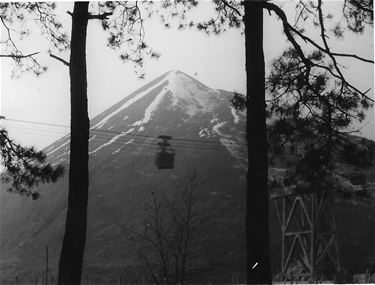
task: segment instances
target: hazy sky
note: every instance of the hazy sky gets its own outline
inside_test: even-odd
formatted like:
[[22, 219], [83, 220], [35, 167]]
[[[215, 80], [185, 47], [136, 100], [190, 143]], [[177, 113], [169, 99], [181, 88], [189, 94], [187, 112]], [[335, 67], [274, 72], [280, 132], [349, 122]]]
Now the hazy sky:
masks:
[[[146, 75], [145, 80], [137, 79], [132, 64], [119, 61], [119, 52], [109, 49], [106, 45], [106, 37], [97, 21], [89, 21], [87, 47], [89, 114], [91, 118], [159, 75], [173, 69], [177, 69], [189, 74], [212, 88], [217, 88], [244, 93], [246, 88], [244, 45], [244, 39], [239, 30], [232, 30], [220, 36], [208, 36], [200, 32], [186, 30], [180, 33], [174, 29], [165, 29], [158, 19], [145, 21], [146, 42], [155, 50], [161, 53], [159, 60], [146, 60], [145, 67]], [[23, 41], [22, 46], [32, 51], [41, 50], [40, 61], [47, 64], [49, 68], [47, 73], [38, 78], [30, 74], [24, 74], [19, 78], [11, 79], [12, 61], [1, 59], [1, 114], [11, 119], [44, 122], [65, 125], [69, 125], [70, 120], [69, 81], [68, 67], [50, 58], [46, 52], [47, 42], [36, 37], [27, 42]], [[4, 121], [12, 137], [25, 144], [36, 145], [41, 148], [49, 144], [68, 132], [68, 128], [41, 126], [16, 122]], [[266, 62], [280, 54], [286, 46], [286, 41], [281, 28], [281, 22], [276, 20], [276, 16], [265, 13], [265, 38], [264, 42]], [[368, 58], [373, 58], [374, 41], [372, 28], [361, 36], [349, 35], [343, 40], [330, 39], [333, 48], [338, 51], [350, 51]], [[344, 70], [356, 85], [364, 89], [373, 88], [373, 66], [369, 64], [357, 64], [351, 60], [346, 60], [343, 64], [348, 68]], [[374, 115], [372, 110], [367, 124], [362, 131], [365, 136], [374, 139]], [[194, 13], [204, 16], [210, 15], [212, 8], [210, 3], [202, 1]], [[70, 17], [64, 12], [72, 7], [72, 3], [62, 3], [62, 22], [69, 26]], [[289, 17], [293, 20], [293, 5], [283, 2]], [[325, 4], [333, 10], [338, 8], [336, 0]], [[69, 55], [63, 55], [67, 60]]]

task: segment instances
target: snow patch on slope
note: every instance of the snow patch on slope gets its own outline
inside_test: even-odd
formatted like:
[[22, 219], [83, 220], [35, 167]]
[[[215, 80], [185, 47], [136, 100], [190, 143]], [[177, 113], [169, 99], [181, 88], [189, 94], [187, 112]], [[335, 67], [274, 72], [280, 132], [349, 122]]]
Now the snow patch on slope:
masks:
[[133, 139], [130, 140], [124, 144], [122, 145], [117, 149], [113, 152], [112, 151], [112, 155], [119, 153], [124, 146], [129, 144], [133, 142], [135, 140]]
[[246, 151], [246, 147], [235, 139], [233, 135], [224, 132], [223, 128], [227, 125], [228, 121], [219, 122], [219, 119], [214, 117], [215, 120], [211, 120], [211, 122], [215, 122], [216, 123], [212, 128], [212, 132], [216, 134], [220, 137], [219, 140], [222, 145], [226, 148], [233, 157], [235, 157], [240, 167], [246, 170], [247, 168], [247, 160], [243, 158], [248, 156], [243, 156], [243, 152]]
[[[146, 109], [144, 114], [144, 118], [141, 120], [135, 122], [130, 126], [140, 126], [145, 124], [150, 121], [151, 118], [153, 113], [157, 108], [165, 95], [168, 91], [169, 90], [165, 87], [162, 92], [159, 93], [155, 98], [149, 105]], [[140, 128], [139, 132], [142, 131]]]
[[231, 138], [232, 136], [224, 134], [220, 129], [226, 125], [227, 123], [227, 121], [223, 121], [225, 122], [221, 122], [217, 124], [212, 127], [212, 131], [218, 135], [219, 136], [227, 138]]
[[53, 153], [67, 145], [70, 141], [70, 139], [69, 139], [64, 143], [62, 144], [58, 147], [51, 151], [46, 154], [48, 156], [49, 156]]
[[202, 138], [209, 138], [213, 135], [212, 134], [208, 128], [203, 128], [205, 129], [201, 129], [198, 134], [199, 134], [199, 137]]
[[239, 165], [241, 167], [246, 170], [247, 170], [247, 161], [248, 160], [244, 159], [243, 151], [244, 153], [244, 148], [234, 140], [233, 140], [226, 138], [220, 138], [220, 141], [223, 146], [225, 146], [231, 155], [236, 158], [237, 162]]
[[155, 85], [152, 86], [127, 101], [121, 106], [113, 112], [112, 113], [108, 115], [92, 127], [90, 128], [99, 128], [103, 126], [108, 120], [120, 112], [128, 107], [132, 104], [139, 100], [149, 93], [151, 91], [157, 88], [166, 82], [165, 81], [164, 79], [163, 81], [155, 86]]
[[235, 109], [236, 108], [230, 107], [231, 111], [232, 116], [233, 114], [234, 119], [234, 123], [237, 124], [239, 123], [240, 118]]
[[214, 116], [210, 121], [211, 124], [213, 124], [217, 122], [218, 122], [219, 118], [218, 120], [218, 115], [214, 115]]
[[44, 151], [45, 153], [51, 151], [52, 150], [54, 146], [52, 145], [50, 146], [46, 149]]
[[56, 158], [60, 158], [66, 155], [70, 154], [70, 150], [66, 151], [56, 157]]
[[127, 135], [129, 133], [135, 130], [134, 129], [134, 128], [131, 129], [126, 132], [122, 133], [121, 133], [115, 136], [109, 141], [101, 145], [94, 150], [90, 152], [89, 151], [89, 156], [90, 155], [97, 152], [101, 149], [105, 147], [110, 145], [115, 142], [120, 138]]

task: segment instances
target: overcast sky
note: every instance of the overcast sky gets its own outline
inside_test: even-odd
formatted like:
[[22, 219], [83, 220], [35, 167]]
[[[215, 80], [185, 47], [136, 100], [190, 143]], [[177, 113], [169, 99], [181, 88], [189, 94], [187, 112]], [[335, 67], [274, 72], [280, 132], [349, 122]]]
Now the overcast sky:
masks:
[[[157, 19], [145, 21], [146, 42], [155, 50], [161, 53], [159, 60], [147, 60], [145, 66], [146, 76], [144, 80], [138, 79], [131, 64], [119, 61], [119, 52], [111, 50], [106, 46], [106, 37], [98, 22], [90, 21], [88, 30], [87, 49], [89, 111], [90, 119], [154, 78], [172, 69], [177, 69], [189, 74], [212, 88], [217, 88], [245, 93], [246, 87], [244, 39], [239, 30], [232, 30], [220, 36], [208, 36], [200, 32], [187, 30], [180, 33], [172, 28], [167, 31]], [[14, 119], [68, 125], [70, 120], [69, 79], [68, 68], [55, 60], [49, 58], [47, 52], [42, 52], [38, 58], [50, 68], [47, 73], [38, 78], [30, 74], [24, 74], [19, 78], [11, 79], [12, 64], [10, 60], [1, 59], [1, 114], [10, 119]], [[40, 148], [44, 147], [68, 132], [68, 128], [41, 126], [17, 122], [5, 121], [4, 123], [11, 135], [24, 144], [35, 145]], [[286, 41], [281, 28], [281, 22], [276, 19], [275, 15], [270, 16], [265, 12], [265, 38], [264, 43], [266, 62], [280, 54], [286, 46]], [[368, 58], [373, 58], [374, 43], [373, 30], [369, 28], [364, 35], [359, 36], [349, 35], [343, 40], [330, 39], [332, 47], [338, 51], [349, 51]], [[373, 88], [374, 73], [372, 64], [358, 64], [350, 59], [342, 63], [348, 68], [344, 70], [356, 85], [364, 89]], [[364, 136], [375, 139], [374, 128], [374, 114], [372, 110], [362, 130]], [[33, 38], [28, 42], [23, 43], [25, 48], [45, 51], [48, 43], [42, 40]], [[202, 1], [199, 7], [194, 13], [204, 16], [210, 15], [212, 8], [211, 4]], [[62, 3], [62, 22], [69, 26], [70, 18], [65, 12], [72, 7], [72, 3]], [[293, 20], [293, 4], [282, 2], [288, 14], [289, 18]], [[327, 6], [334, 11], [338, 9], [338, 1], [331, 1]]]

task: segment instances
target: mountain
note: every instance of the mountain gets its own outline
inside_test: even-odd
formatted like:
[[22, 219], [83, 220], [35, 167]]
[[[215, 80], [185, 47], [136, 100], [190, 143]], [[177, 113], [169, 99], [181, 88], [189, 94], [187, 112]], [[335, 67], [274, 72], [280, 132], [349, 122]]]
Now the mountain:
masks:
[[[142, 87], [91, 120], [90, 157], [93, 163], [99, 162], [96, 158], [105, 156], [111, 149], [118, 156], [124, 155], [121, 141], [133, 146], [152, 142], [156, 148], [155, 139], [160, 135], [168, 135], [174, 138], [173, 144], [176, 150], [189, 151], [189, 148], [203, 152], [219, 148], [227, 149], [233, 157], [237, 159], [240, 166], [245, 167], [241, 152], [246, 149], [244, 141], [245, 134], [244, 123], [244, 114], [238, 113], [229, 105], [232, 93], [221, 90], [214, 90], [209, 88], [193, 78], [179, 71], [170, 71]], [[65, 137], [49, 146], [45, 150], [51, 162], [65, 162], [69, 156], [69, 137]]]
[[[199, 192], [204, 193], [204, 202], [199, 215], [208, 211], [213, 215], [209, 220], [211, 229], [205, 240], [217, 245], [215, 258], [220, 263], [212, 267], [209, 281], [231, 282], [232, 274], [243, 274], [245, 265], [243, 233], [244, 229], [244, 207], [246, 183], [246, 154], [244, 114], [238, 113], [230, 104], [232, 93], [222, 90], [212, 89], [180, 71], [170, 71], [143, 86], [91, 120], [90, 147], [90, 179], [88, 217], [88, 230], [84, 269], [85, 273], [101, 282], [108, 282], [126, 270], [135, 271], [138, 252], [128, 247], [137, 248], [139, 243], [126, 239], [126, 234], [119, 229], [118, 223], [139, 227], [146, 216], [142, 210], [152, 199], [153, 193], [157, 193], [162, 202], [165, 192], [173, 202], [179, 190], [190, 186], [188, 177], [196, 175], [199, 181]], [[1, 193], [1, 236], [0, 269], [2, 282], [13, 280], [17, 275], [19, 280], [32, 280], [43, 275], [46, 245], [49, 249], [50, 275], [57, 275], [58, 261], [65, 220], [67, 201], [68, 175], [55, 184], [41, 185], [37, 190], [42, 195], [39, 200], [33, 201], [8, 193]], [[65, 136], [44, 149], [51, 164], [63, 163], [68, 174], [69, 149], [70, 136]], [[174, 169], [159, 169], [155, 164], [155, 158], [161, 150], [158, 135], [172, 136], [169, 150], [174, 152]], [[198, 257], [197, 262], [204, 262], [203, 258]]]
[[[89, 167], [90, 171], [87, 240], [84, 262], [84, 279], [86, 283], [119, 283], [120, 277], [123, 283], [145, 283], [160, 272], [150, 270], [150, 263], [157, 269], [161, 262], [157, 251], [143, 236], [158, 244], [157, 235], [151, 230], [157, 209], [164, 246], [176, 247], [182, 236], [186, 236], [183, 226], [177, 217], [186, 217], [186, 202], [195, 201], [190, 221], [196, 232], [188, 247], [190, 255], [186, 266], [190, 269], [187, 280], [191, 283], [245, 283], [245, 219], [247, 153], [245, 137], [245, 114], [235, 110], [230, 103], [233, 93], [208, 87], [182, 71], [170, 71], [143, 86], [91, 120]], [[50, 283], [56, 280], [59, 256], [64, 230], [67, 202], [68, 178], [67, 174], [55, 184], [41, 185], [37, 190], [42, 197], [35, 201], [10, 193], [0, 191], [0, 284], [14, 283], [17, 276], [18, 283], [41, 283], [45, 272], [46, 247], [48, 246]], [[335, 206], [337, 231], [341, 264], [351, 274], [365, 272], [375, 255], [375, 204], [366, 204], [359, 198], [338, 201]], [[68, 174], [69, 162], [69, 134], [44, 149], [48, 156], [48, 161], [53, 164], [62, 163]], [[274, 273], [278, 272], [280, 264], [280, 228], [272, 201], [270, 207], [271, 255]], [[159, 136], [170, 136], [168, 154], [174, 154], [173, 168], [159, 169], [156, 163], [158, 157], [163, 155]], [[365, 173], [370, 183], [375, 184], [374, 167], [351, 168], [346, 165], [339, 165], [346, 171], [340, 171], [348, 176], [355, 172]], [[268, 175], [273, 178], [286, 170], [281, 165], [272, 166]], [[186, 197], [190, 190], [196, 191], [189, 201]]]

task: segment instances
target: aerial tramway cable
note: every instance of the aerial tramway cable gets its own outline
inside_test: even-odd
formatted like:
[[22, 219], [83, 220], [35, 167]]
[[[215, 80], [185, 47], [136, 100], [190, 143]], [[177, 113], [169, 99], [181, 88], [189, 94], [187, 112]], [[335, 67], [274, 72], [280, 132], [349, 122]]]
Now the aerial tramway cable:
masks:
[[[21, 120], [9, 118], [6, 118], [3, 120], [25, 123], [43, 125], [59, 127], [70, 128], [70, 126], [66, 125], [57, 124], [40, 122], [34, 121]], [[206, 144], [221, 144], [220, 142], [211, 140], [194, 139], [184, 138], [173, 138], [174, 141], [179, 141], [196, 142], [200, 142]], [[123, 134], [124, 132], [119, 131], [105, 130], [96, 128], [92, 128], [89, 130], [94, 131], [98, 131], [108, 133], [119, 134]], [[128, 133], [127, 135], [132, 136], [136, 136], [148, 138], [158, 139], [158, 137], [145, 134]], [[231, 144], [247, 146], [247, 143], [237, 142], [236, 141], [228, 144]]]
[[[142, 144], [159, 149], [165, 154], [166, 150], [160, 144], [161, 142], [155, 144], [154, 140], [163, 140], [163, 138], [145, 134], [140, 134], [98, 129], [91, 129], [94, 137], [104, 141], [108, 141], [116, 137], [112, 135], [124, 135], [124, 137], [120, 137], [111, 143], [118, 145], [126, 143], [135, 144]], [[219, 151], [222, 151], [223, 147], [222, 143], [218, 141], [196, 139], [180, 138], [173, 138], [174, 144], [173, 151], [180, 151], [209, 154], [215, 154]], [[69, 126], [57, 124], [11, 119], [5, 119], [10, 121], [33, 124], [51, 126], [69, 128]], [[26, 128], [15, 126], [13, 127], [16, 128], [40, 132], [60, 134], [64, 135], [69, 135], [69, 132], [60, 132], [52, 130], [35, 130], [31, 128]], [[226, 144], [236, 146], [240, 150], [246, 151], [246, 144], [238, 142], [228, 142]], [[171, 149], [168, 149], [169, 159], [172, 161]]]

